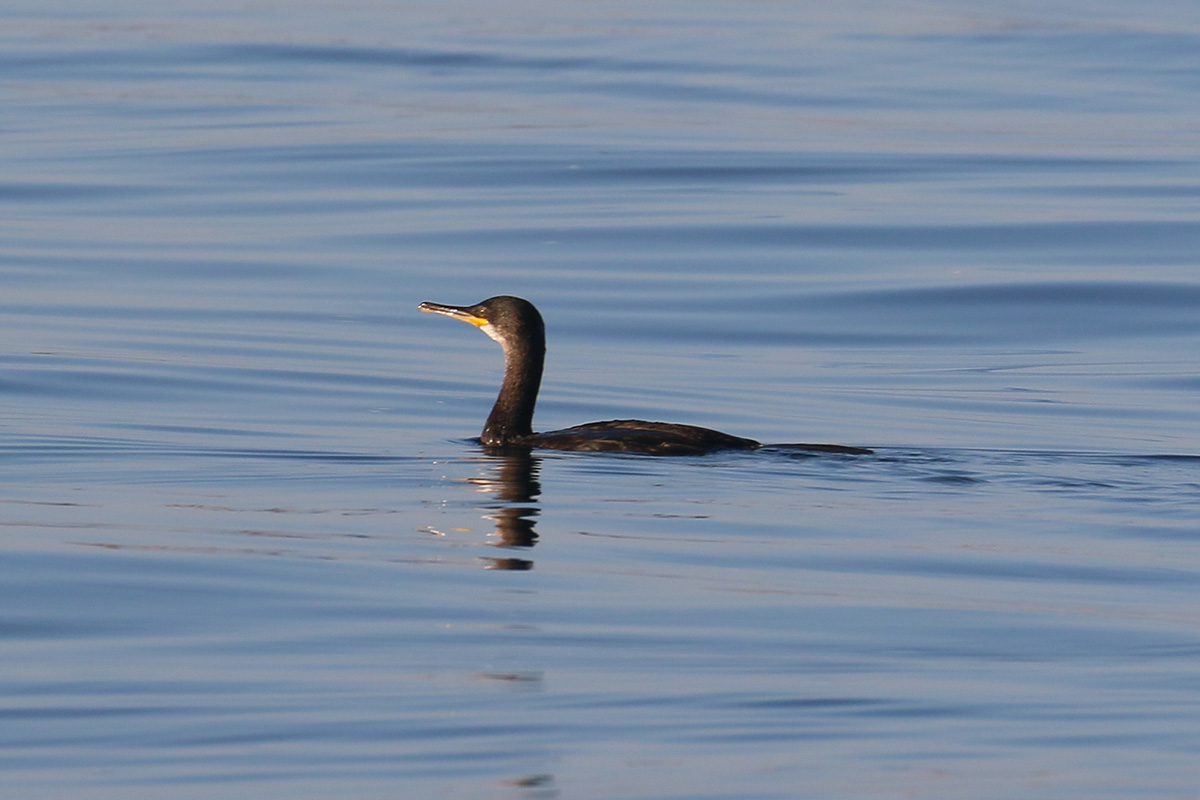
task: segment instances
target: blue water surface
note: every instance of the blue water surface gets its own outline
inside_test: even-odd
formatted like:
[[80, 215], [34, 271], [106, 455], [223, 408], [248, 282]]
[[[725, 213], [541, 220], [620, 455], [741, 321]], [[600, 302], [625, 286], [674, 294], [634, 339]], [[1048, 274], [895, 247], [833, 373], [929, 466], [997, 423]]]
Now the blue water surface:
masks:
[[[14, 3], [0, 11], [0, 396], [0, 777], [21, 798], [831, 798], [1192, 797], [1200, 784], [1200, 368], [1200, 160], [1196, 156], [1200, 21], [1193, 4], [954, 2], [816, 5], [729, 2], [440, 4], [118, 3]], [[767, 442], [824, 441], [875, 447], [873, 457], [820, 456], [777, 450], [670, 459], [597, 454], [486, 455], [474, 443], [502, 375], [502, 351], [472, 328], [416, 312], [420, 300], [466, 304], [500, 293], [529, 297], [545, 315], [550, 343], [537, 427], [630, 416], [706, 425]]]

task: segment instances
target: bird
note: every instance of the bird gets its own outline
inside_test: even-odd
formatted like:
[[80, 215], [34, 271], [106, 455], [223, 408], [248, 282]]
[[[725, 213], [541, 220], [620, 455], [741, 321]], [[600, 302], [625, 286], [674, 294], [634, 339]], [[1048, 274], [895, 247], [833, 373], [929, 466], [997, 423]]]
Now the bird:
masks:
[[667, 456], [676, 455], [700, 455], [722, 451], [751, 451], [768, 447], [816, 453], [863, 455], [873, 453], [869, 448], [830, 444], [795, 444], [765, 445], [757, 441], [698, 426], [631, 419], [599, 421], [548, 432], [533, 432], [532, 421], [543, 372], [545, 352], [545, 326], [541, 314], [531, 302], [519, 297], [500, 295], [469, 306], [456, 306], [422, 301], [419, 311], [442, 315], [474, 325], [502, 347], [505, 357], [505, 371], [500, 391], [479, 438], [483, 447], [502, 451], [542, 449], [565, 451], [620, 452]]

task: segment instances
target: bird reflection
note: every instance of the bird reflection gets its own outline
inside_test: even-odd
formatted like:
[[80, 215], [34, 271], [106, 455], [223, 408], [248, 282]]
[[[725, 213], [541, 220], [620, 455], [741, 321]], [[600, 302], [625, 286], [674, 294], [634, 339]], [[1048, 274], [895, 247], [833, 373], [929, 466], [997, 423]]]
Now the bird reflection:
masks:
[[[484, 448], [494, 467], [489, 475], [468, 479], [470, 483], [494, 494], [498, 504], [488, 507], [491, 512], [485, 516], [496, 524], [497, 548], [530, 548], [536, 544], [538, 536], [535, 530], [536, 517], [541, 513], [535, 502], [542, 490], [538, 478], [541, 459], [524, 448]], [[490, 558], [489, 569], [528, 570], [533, 568], [533, 560], [516, 557]]]

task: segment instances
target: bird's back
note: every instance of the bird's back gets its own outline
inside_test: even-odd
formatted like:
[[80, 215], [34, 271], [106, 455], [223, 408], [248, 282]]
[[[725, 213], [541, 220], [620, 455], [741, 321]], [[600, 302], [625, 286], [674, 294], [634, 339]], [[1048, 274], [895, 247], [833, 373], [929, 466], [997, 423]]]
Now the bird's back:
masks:
[[537, 448], [576, 451], [600, 451], [641, 453], [655, 455], [697, 455], [723, 450], [750, 450], [760, 448], [760, 442], [697, 426], [639, 420], [610, 420], [584, 424], [564, 429], [533, 434], [528, 439], [528, 445]]

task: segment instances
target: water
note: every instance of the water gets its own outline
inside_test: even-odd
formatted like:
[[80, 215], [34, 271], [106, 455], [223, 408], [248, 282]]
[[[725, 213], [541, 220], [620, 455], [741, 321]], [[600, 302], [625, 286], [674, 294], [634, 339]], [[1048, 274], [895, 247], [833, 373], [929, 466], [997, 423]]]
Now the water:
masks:
[[[1197, 86], [1200, 22], [1191, 3], [983, 4], [963, 1], [812, 9], [777, 3], [508, 4], [277, 4], [8, 4], [0, 28], [0, 274], [2, 282], [0, 771], [14, 797], [834, 798], [1194, 797], [1200, 784], [1200, 555], [1200, 485]], [[470, 327], [416, 312], [419, 300], [469, 304], [499, 292], [529, 296], [546, 315], [551, 346], [537, 422], [544, 429], [625, 415], [707, 425], [767, 441], [827, 441], [876, 447], [870, 459], [746, 452], [676, 459], [560, 453], [504, 460], [472, 446], [500, 379], [500, 350]]]

